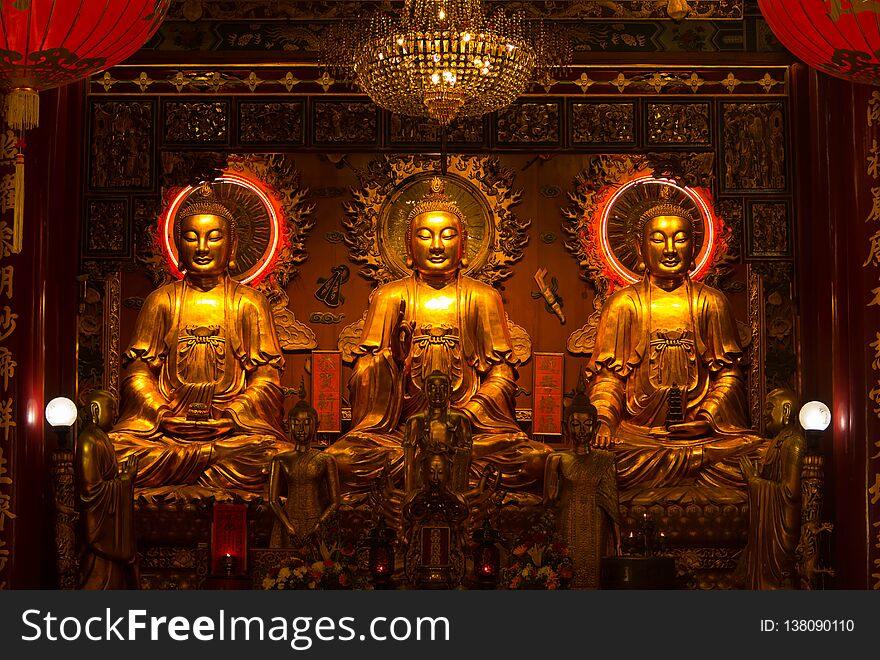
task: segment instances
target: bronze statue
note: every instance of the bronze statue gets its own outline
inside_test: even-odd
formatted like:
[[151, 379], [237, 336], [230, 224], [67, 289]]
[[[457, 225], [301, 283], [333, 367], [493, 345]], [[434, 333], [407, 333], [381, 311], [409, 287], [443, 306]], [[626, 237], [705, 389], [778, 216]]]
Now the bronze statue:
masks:
[[472, 431], [470, 421], [466, 416], [450, 407], [451, 388], [448, 375], [436, 370], [425, 379], [424, 390], [427, 406], [426, 410], [413, 416], [407, 421], [404, 439], [405, 493], [412, 493], [422, 485], [419, 478], [419, 464], [422, 453], [446, 453], [450, 458], [450, 488], [460, 493], [467, 491], [472, 449]]
[[116, 402], [108, 392], [95, 389], [87, 396], [82, 412], [87, 421], [78, 435], [75, 451], [74, 469], [77, 499], [84, 545], [80, 559], [80, 588], [90, 590], [139, 589], [139, 576], [134, 524], [134, 483], [138, 468], [138, 456], [130, 456], [118, 467], [113, 445], [108, 434], [116, 414]]
[[630, 232], [645, 270], [641, 281], [616, 291], [602, 306], [594, 351], [586, 369], [591, 377], [589, 397], [598, 412], [597, 448], [615, 448], [621, 490], [637, 489], [649, 501], [689, 501], [701, 494], [717, 502], [742, 501], [744, 485], [739, 469], [739, 456], [756, 456], [764, 441], [749, 429], [745, 378], [739, 363], [743, 353], [734, 318], [723, 292], [689, 278], [694, 253], [693, 220], [689, 211], [676, 204], [656, 200], [630, 221]]
[[111, 435], [121, 460], [134, 454], [140, 458], [139, 487], [188, 487], [191, 492], [223, 490], [262, 491], [273, 454], [290, 446], [281, 427], [283, 400], [280, 382], [283, 360], [267, 300], [261, 293], [230, 278], [229, 271], [234, 269], [237, 244], [236, 223], [231, 211], [211, 197], [209, 187], [203, 200], [190, 203], [177, 216], [175, 231], [183, 279], [163, 286], [148, 296], [139, 314], [130, 345], [122, 360], [127, 367], [121, 387], [121, 416]]
[[[315, 533], [319, 526], [336, 511], [340, 503], [339, 481], [336, 463], [332, 456], [323, 451], [313, 448], [312, 444], [317, 432], [318, 420], [317, 411], [301, 399], [290, 411], [288, 421], [291, 437], [296, 447], [292, 450], [277, 454], [271, 464], [269, 487], [269, 504], [276, 517], [270, 541], [270, 547], [279, 548], [300, 547]], [[287, 500], [282, 506], [281, 500], [282, 494]]]
[[546, 502], [557, 506], [557, 529], [560, 538], [568, 545], [574, 567], [573, 588], [599, 588], [600, 561], [603, 556], [618, 555], [620, 550], [619, 510], [617, 477], [613, 452], [589, 448], [597, 433], [597, 410], [590, 403], [583, 389], [579, 389], [564, 412], [563, 426], [564, 436], [573, 449], [554, 453], [547, 461], [544, 485]]
[[469, 532], [467, 524], [475, 521], [475, 509], [480, 509], [497, 489], [501, 475], [490, 463], [486, 465], [476, 486], [465, 493], [455, 492], [450, 486], [451, 469], [448, 454], [444, 452], [426, 452], [421, 456], [422, 484], [418, 490], [408, 495], [402, 509], [403, 536], [407, 547], [404, 564], [405, 574], [412, 585], [422, 588], [453, 588], [460, 583], [465, 571], [464, 544]]
[[354, 370], [349, 384], [352, 406], [352, 430], [328, 449], [339, 461], [341, 479], [348, 490], [366, 490], [390, 458], [394, 477], [402, 482], [404, 423], [427, 407], [424, 390], [427, 377], [436, 369], [450, 375], [452, 407], [468, 418], [473, 429], [473, 476], [490, 460], [500, 465], [507, 487], [524, 487], [539, 483], [549, 447], [529, 440], [515, 421], [516, 366], [505, 311], [499, 294], [494, 288], [461, 273], [466, 263], [467, 232], [463, 214], [454, 201], [444, 194], [441, 179], [432, 180], [432, 192], [418, 202], [409, 215], [406, 242], [413, 275], [380, 286], [372, 295], [359, 344]]
[[801, 484], [805, 445], [805, 438], [797, 419], [799, 407], [796, 393], [784, 388], [778, 388], [768, 394], [766, 405], [766, 429], [772, 440], [766, 452], [757, 465], [743, 456], [741, 460], [742, 473], [747, 480], [749, 496], [749, 538], [737, 569], [737, 583], [744, 588], [767, 590], [793, 588], [798, 582], [795, 567], [795, 553], [800, 536], [802, 495]]

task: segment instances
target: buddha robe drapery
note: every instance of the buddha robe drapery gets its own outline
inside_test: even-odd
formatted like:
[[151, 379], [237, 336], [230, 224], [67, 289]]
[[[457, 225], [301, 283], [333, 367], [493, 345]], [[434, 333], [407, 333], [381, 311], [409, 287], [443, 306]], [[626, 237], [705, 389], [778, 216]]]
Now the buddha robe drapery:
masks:
[[[755, 454], [765, 442], [748, 428], [746, 382], [739, 365], [743, 352], [727, 298], [718, 290], [688, 278], [672, 292], [663, 291], [646, 279], [615, 292], [606, 302], [601, 313], [594, 351], [586, 370], [591, 376], [589, 395], [601, 421], [609, 425], [613, 435], [621, 490], [696, 486], [714, 489], [712, 500], [741, 500], [744, 487], [737, 456]], [[679, 397], [682, 422], [705, 421], [711, 426], [711, 435], [677, 440], [656, 435], [665, 429], [673, 388]], [[684, 493], [667, 493], [673, 500]]]
[[[164, 286], [150, 294], [139, 314], [131, 343], [122, 358], [128, 369], [121, 386], [121, 413], [111, 435], [120, 459], [135, 453], [140, 456], [138, 487], [197, 485], [213, 488], [259, 491], [266, 482], [271, 458], [279, 451], [291, 448], [281, 427], [283, 399], [280, 383], [283, 361], [268, 303], [262, 294], [225, 276], [219, 286], [203, 292], [182, 279]], [[231, 430], [183, 422], [191, 404], [204, 404], [211, 420], [231, 419]], [[238, 450], [233, 457], [217, 459], [214, 443]]]
[[[452, 301], [447, 314], [432, 314], [422, 306], [425, 284], [415, 275], [383, 285], [373, 292], [358, 348], [356, 363], [349, 384], [352, 406], [352, 430], [328, 449], [339, 461], [341, 482], [350, 490], [363, 489], [390, 460], [393, 475], [397, 478], [403, 466], [403, 432], [406, 419], [428, 407], [422, 389], [425, 378], [436, 369], [449, 375], [451, 383], [451, 407], [466, 415], [474, 428], [472, 474], [478, 474], [489, 460], [498, 465], [505, 485], [523, 487], [539, 481], [549, 447], [529, 440], [515, 421], [516, 365], [506, 317], [499, 293], [489, 285], [461, 275], [439, 292]], [[395, 357], [392, 346], [402, 305], [404, 323], [412, 327], [412, 341], [404, 361]]]

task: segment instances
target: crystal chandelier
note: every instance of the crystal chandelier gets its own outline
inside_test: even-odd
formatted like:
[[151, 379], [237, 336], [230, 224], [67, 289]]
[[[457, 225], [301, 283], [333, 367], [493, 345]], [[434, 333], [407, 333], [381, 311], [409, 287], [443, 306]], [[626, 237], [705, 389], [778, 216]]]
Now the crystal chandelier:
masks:
[[480, 0], [404, 0], [403, 8], [398, 14], [378, 13], [366, 25], [341, 27], [327, 31], [323, 46], [325, 62], [346, 74], [378, 105], [394, 113], [410, 116], [428, 116], [446, 127], [455, 117], [476, 117], [506, 107], [522, 93], [538, 71], [564, 65], [569, 55], [567, 45], [559, 35], [538, 24], [529, 25], [521, 15], [507, 15], [501, 9], [488, 15]]

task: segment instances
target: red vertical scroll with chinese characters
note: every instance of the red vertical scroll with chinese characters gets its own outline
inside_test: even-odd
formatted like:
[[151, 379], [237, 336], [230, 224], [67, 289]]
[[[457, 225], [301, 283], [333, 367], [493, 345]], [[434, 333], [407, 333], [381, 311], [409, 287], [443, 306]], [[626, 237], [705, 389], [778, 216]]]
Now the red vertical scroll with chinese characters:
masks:
[[533, 435], [562, 435], [562, 427], [564, 360], [564, 355], [560, 353], [534, 353], [534, 380], [533, 399], [534, 403], [532, 427]]
[[341, 353], [337, 351], [312, 351], [312, 405], [317, 412], [319, 421], [318, 432], [323, 433], [341, 433], [341, 414], [342, 410], [341, 391], [341, 378], [342, 366]]

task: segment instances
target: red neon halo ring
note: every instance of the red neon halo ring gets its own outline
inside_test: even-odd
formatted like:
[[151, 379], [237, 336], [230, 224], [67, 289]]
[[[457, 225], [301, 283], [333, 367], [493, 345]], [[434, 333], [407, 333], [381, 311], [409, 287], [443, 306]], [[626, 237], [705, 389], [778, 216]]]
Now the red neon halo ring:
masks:
[[[257, 270], [239, 281], [243, 284], [259, 279], [275, 258], [279, 243], [280, 234], [278, 213], [275, 206], [265, 193], [253, 182], [246, 178], [236, 174], [225, 174], [214, 181], [241, 185], [255, 194], [268, 211], [270, 219], [270, 247]], [[188, 186], [179, 192], [172, 202], [164, 219], [163, 234], [163, 244], [168, 262], [174, 266], [173, 270], [176, 277], [181, 278], [182, 274], [177, 269], [175, 265], [177, 261], [174, 246], [174, 218], [185, 200], [196, 187]]]
[[608, 222], [612, 208], [621, 195], [634, 186], [655, 183], [659, 185], [669, 185], [683, 193], [697, 205], [702, 214], [704, 229], [703, 243], [694, 268], [689, 273], [691, 279], [703, 274], [708, 267], [714, 252], [715, 229], [715, 219], [703, 197], [693, 189], [680, 186], [670, 179], [645, 176], [630, 181], [619, 188], [605, 204], [599, 226], [600, 247], [606, 263], [619, 278], [627, 284], [632, 284], [642, 279], [626, 268], [617, 258], [608, 242]]

